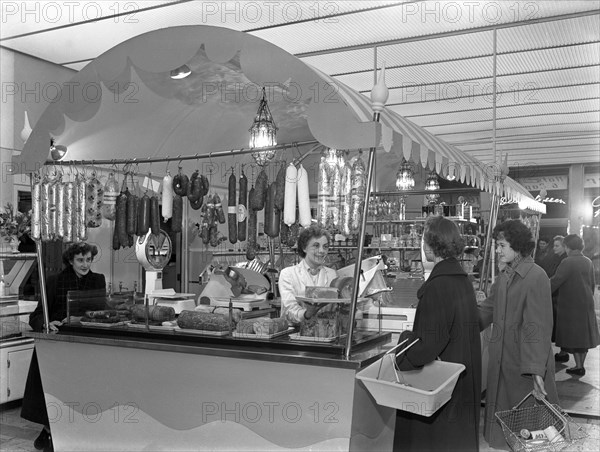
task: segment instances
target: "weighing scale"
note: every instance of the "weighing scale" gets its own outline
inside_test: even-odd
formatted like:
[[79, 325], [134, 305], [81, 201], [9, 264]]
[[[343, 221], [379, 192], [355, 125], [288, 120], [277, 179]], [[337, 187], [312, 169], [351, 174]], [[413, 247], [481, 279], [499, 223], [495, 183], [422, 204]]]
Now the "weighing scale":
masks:
[[162, 270], [168, 263], [171, 257], [172, 247], [172, 243], [168, 235], [161, 229], [159, 234], [155, 235], [150, 231], [144, 236], [137, 237], [136, 246], [136, 256], [139, 263], [143, 266], [146, 271], [145, 294], [148, 295], [157, 290], [162, 290]]
[[150, 230], [145, 236], [137, 238], [136, 245], [136, 256], [139, 262], [144, 267], [146, 277], [144, 293], [149, 299], [149, 303], [164, 306], [172, 306], [175, 310], [177, 315], [183, 310], [193, 310], [196, 305], [194, 300], [195, 294], [189, 294], [177, 293], [172, 289], [163, 289], [162, 280], [162, 270], [168, 263], [171, 257], [172, 249], [172, 243], [170, 237], [161, 229], [159, 234], [155, 235]]

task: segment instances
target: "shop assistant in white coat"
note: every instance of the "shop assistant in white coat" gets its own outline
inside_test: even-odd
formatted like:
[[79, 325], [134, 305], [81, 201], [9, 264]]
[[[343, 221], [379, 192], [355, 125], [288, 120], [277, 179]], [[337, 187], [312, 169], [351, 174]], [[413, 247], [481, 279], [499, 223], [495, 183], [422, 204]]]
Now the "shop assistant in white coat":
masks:
[[279, 278], [279, 288], [281, 299], [282, 312], [281, 316], [286, 318], [291, 323], [299, 323], [312, 317], [324, 306], [320, 304], [305, 304], [295, 298], [299, 296], [305, 296], [305, 290], [307, 286], [330, 286], [331, 282], [337, 277], [337, 271], [324, 265], [325, 259], [328, 253], [330, 240], [328, 232], [317, 226], [311, 226], [302, 231], [298, 239], [298, 253], [303, 259], [296, 265], [282, 269]]

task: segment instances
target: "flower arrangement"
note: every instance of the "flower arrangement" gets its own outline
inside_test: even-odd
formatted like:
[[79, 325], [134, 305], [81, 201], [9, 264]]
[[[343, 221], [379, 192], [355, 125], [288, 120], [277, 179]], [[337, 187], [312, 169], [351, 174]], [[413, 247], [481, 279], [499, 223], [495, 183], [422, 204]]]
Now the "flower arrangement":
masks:
[[15, 237], [19, 238], [25, 234], [29, 234], [31, 230], [31, 210], [26, 213], [18, 212], [14, 213], [14, 209], [12, 203], [7, 203], [0, 215], [0, 236], [8, 238]]

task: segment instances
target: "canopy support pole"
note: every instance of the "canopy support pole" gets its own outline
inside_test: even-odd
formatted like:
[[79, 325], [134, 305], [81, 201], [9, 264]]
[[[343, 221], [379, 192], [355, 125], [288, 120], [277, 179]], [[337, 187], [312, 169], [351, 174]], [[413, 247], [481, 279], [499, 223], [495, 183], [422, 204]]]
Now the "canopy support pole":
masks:
[[[38, 270], [42, 308], [44, 323], [43, 330], [46, 334], [50, 333], [49, 323], [50, 323], [46, 288], [45, 267], [44, 268], [43, 256], [42, 241], [38, 239], [35, 240], [37, 259]], [[32, 173], [30, 176], [31, 193], [34, 193], [33, 187], [34, 183], [34, 176]]]
[[[369, 151], [367, 171], [367, 179], [363, 201], [362, 210], [362, 215], [360, 228], [358, 234], [358, 254], [356, 260], [354, 271], [353, 292], [352, 291], [349, 319], [348, 332], [346, 340], [345, 353], [346, 359], [350, 359], [352, 348], [352, 343], [356, 310], [359, 291], [359, 287], [362, 268], [363, 252], [364, 241], [371, 188], [375, 163], [375, 147], [371, 147]], [[374, 113], [374, 121], [379, 123], [379, 112]]]

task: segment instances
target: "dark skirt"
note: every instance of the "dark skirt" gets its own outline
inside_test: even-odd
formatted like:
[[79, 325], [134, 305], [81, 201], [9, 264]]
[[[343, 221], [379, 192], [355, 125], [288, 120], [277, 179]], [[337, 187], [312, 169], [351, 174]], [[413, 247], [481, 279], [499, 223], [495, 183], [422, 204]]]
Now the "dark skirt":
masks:
[[32, 356], [30, 366], [26, 382], [22, 404], [21, 417], [29, 421], [49, 427], [49, 422], [46, 404], [35, 347]]

